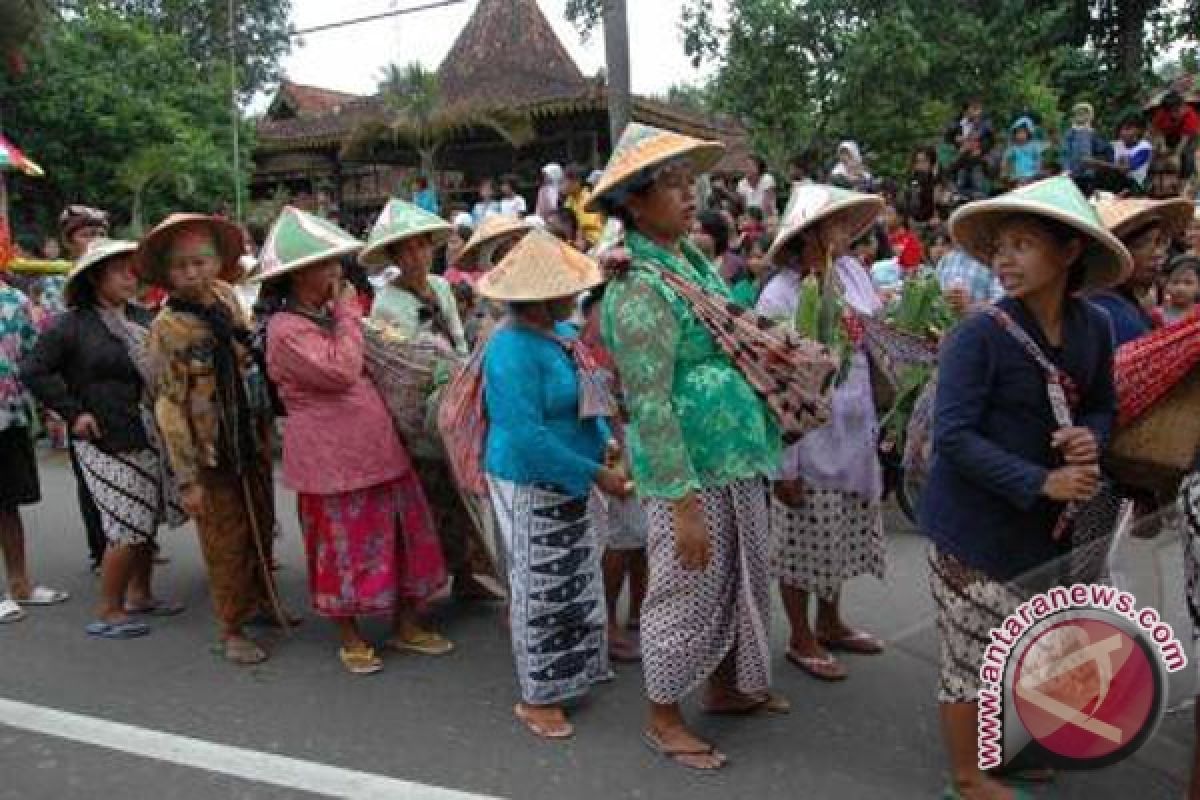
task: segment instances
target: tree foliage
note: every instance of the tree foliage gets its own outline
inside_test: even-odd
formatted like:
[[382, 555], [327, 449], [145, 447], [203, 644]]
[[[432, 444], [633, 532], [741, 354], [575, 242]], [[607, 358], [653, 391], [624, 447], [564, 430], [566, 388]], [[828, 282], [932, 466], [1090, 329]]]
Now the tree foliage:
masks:
[[[110, 209], [119, 220], [149, 220], [182, 207], [210, 211], [233, 196], [232, 141], [227, 77], [197, 63], [183, 36], [158, 30], [148, 20], [93, 10], [84, 16], [66, 16], [48, 27], [41, 47], [30, 53], [29, 74], [34, 82], [0, 77], [0, 98], [5, 128], [47, 171], [45, 179], [16, 182], [13, 205], [14, 218], [28, 222], [35, 209], [44, 226], [65, 203], [81, 202]], [[249, 165], [253, 126], [242, 124], [243, 165]], [[139, 67], [114, 67], [114, 53], [136, 54]], [[237, 177], [245, 184], [247, 172]]]
[[1086, 99], [1096, 106], [1102, 123], [1139, 98], [1153, 79], [1151, 57], [1161, 45], [1188, 36], [1187, 21], [1196, 18], [1200, 0], [988, 0], [948, 4], [939, 0], [730, 0], [728, 23], [718, 24], [712, 0], [688, 0], [682, 14], [686, 48], [696, 63], [715, 62], [719, 69], [710, 94], [713, 109], [734, 114], [747, 123], [758, 148], [774, 161], [811, 145], [828, 161], [839, 138], [859, 139], [882, 172], [899, 173], [916, 145], [933, 142], [969, 94], [982, 98], [999, 126], [1017, 113], [1034, 112], [1052, 132], [1071, 103]]

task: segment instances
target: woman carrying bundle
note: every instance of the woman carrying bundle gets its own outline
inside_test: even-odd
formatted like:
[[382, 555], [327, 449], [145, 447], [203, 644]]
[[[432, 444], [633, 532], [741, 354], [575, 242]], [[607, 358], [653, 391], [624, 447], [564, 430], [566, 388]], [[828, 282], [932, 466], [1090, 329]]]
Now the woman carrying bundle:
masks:
[[[849, 372], [834, 392], [833, 420], [789, 448], [771, 499], [771, 571], [778, 580], [791, 630], [787, 659], [812, 677], [827, 681], [844, 680], [849, 673], [833, 651], [875, 656], [884, 650], [879, 638], [845, 624], [839, 608], [843, 583], [864, 573], [884, 578], [886, 553], [881, 504], [883, 484], [877, 452], [878, 430], [868, 361], [860, 342], [851, 341], [853, 348]], [[881, 198], [828, 186], [808, 184], [794, 190], [780, 233], [768, 254], [769, 260], [784, 267], [764, 288], [757, 310], [768, 317], [794, 321], [805, 291], [805, 274], [820, 284], [820, 301], [835, 312], [829, 322], [836, 330], [853, 329], [845, 314], [875, 315], [883, 308], [869, 275], [856, 258], [833, 258], [870, 229], [884, 205]], [[809, 595], [816, 596], [815, 627], [809, 624]]]
[[363, 244], [329, 222], [288, 206], [272, 228], [262, 252], [264, 290], [281, 299], [267, 325], [267, 369], [286, 411], [283, 446], [284, 481], [296, 493], [308, 560], [310, 589], [314, 610], [336, 622], [341, 640], [340, 661], [355, 675], [380, 671], [383, 663], [363, 637], [355, 618], [391, 613], [393, 622], [388, 648], [439, 656], [452, 650], [451, 642], [421, 627], [417, 612], [445, 583], [444, 563], [424, 494], [383, 401], [364, 371], [363, 335], [355, 290], [341, 281], [339, 257], [359, 250]]
[[574, 313], [576, 297], [603, 281], [597, 264], [545, 232], [530, 233], [478, 286], [483, 297], [508, 306], [508, 318], [487, 343], [483, 364], [484, 395], [488, 422], [484, 466], [508, 564], [512, 646], [522, 698], [514, 712], [536, 736], [554, 739], [567, 738], [574, 732], [561, 706], [610, 676], [601, 556], [589, 500], [594, 486], [609, 495], [624, 496], [632, 489], [622, 471], [608, 466], [610, 435], [609, 421], [616, 404], [573, 327], [564, 323]]
[[979, 674], [989, 633], [1031, 595], [1054, 581], [1058, 563], [1070, 545], [1062, 530], [1064, 508], [1093, 498], [1100, 486], [1100, 463], [1115, 416], [1112, 334], [1105, 314], [1076, 296], [1081, 291], [1123, 284], [1132, 270], [1132, 258], [1124, 246], [1102, 226], [1099, 217], [1068, 176], [1041, 181], [994, 199], [968, 204], [954, 214], [949, 225], [957, 245], [995, 269], [1008, 295], [993, 308], [971, 316], [956, 328], [941, 348], [934, 423], [934, 463], [920, 504], [920, 527], [931, 540], [930, 571], [941, 643], [940, 716], [954, 784], [946, 796], [988, 800], [1020, 796], [980, 771], [977, 751]]

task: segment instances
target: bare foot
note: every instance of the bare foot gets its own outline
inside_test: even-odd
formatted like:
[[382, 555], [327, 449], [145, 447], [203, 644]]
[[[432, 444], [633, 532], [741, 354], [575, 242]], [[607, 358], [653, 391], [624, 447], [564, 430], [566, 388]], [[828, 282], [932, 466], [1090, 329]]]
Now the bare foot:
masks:
[[514, 707], [514, 712], [518, 719], [522, 721], [530, 731], [540, 738], [551, 739], [563, 739], [571, 737], [574, 732], [573, 726], [569, 723], [563, 710], [560, 706], [536, 706], [521, 702]]

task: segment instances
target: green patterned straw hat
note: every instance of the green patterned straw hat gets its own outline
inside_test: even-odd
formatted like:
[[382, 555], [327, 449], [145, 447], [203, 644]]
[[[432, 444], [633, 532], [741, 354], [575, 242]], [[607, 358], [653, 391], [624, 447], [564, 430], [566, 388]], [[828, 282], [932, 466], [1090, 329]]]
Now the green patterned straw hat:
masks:
[[287, 206], [273, 225], [263, 246], [260, 257], [261, 270], [252, 280], [259, 282], [267, 282], [320, 262], [341, 257], [355, 253], [362, 249], [363, 243], [329, 221], [291, 206]]
[[1007, 218], [1016, 215], [1031, 215], [1051, 219], [1068, 226], [1079, 232], [1088, 243], [1080, 259], [1086, 268], [1083, 289], [1098, 289], [1120, 285], [1126, 281], [1133, 268], [1133, 257], [1118, 238], [1106, 229], [1097, 211], [1068, 176], [1059, 176], [1035, 182], [1000, 196], [967, 204], [958, 209], [949, 219], [949, 228], [954, 241], [976, 259], [990, 266], [995, 248], [995, 236], [998, 225]]
[[366, 246], [359, 255], [360, 264], [372, 271], [377, 271], [389, 265], [391, 260], [387, 254], [387, 248], [391, 245], [406, 239], [425, 234], [432, 235], [435, 244], [445, 243], [453, 226], [441, 218], [413, 204], [392, 198], [384, 207], [369, 236]]

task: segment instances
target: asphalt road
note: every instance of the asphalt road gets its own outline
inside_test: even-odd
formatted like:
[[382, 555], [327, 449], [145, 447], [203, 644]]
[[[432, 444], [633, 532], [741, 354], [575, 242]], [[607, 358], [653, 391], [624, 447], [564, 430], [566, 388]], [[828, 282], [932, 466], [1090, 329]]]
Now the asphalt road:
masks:
[[[43, 503], [25, 514], [36, 578], [71, 591], [74, 599], [62, 607], [35, 611], [22, 623], [0, 627], [0, 797], [4, 800], [162, 800], [310, 798], [319, 794], [271, 785], [272, 776], [305, 774], [303, 761], [374, 775], [386, 788], [363, 797], [435, 797], [420, 785], [520, 800], [647, 798], [936, 798], [945, 784], [944, 759], [935, 720], [936, 641], [925, 571], [925, 544], [897, 518], [889, 517], [890, 563], [886, 584], [858, 581], [846, 591], [847, 618], [886, 637], [892, 645], [883, 657], [851, 659], [852, 678], [840, 685], [817, 684], [781, 658], [787, 630], [780, 612], [774, 621], [776, 686], [795, 704], [790, 717], [698, 720], [699, 731], [714, 737], [731, 757], [731, 766], [717, 775], [697, 775], [672, 767], [641, 743], [640, 672], [629, 666], [572, 712], [578, 736], [564, 745], [537, 741], [512, 719], [515, 689], [508, 643], [495, 607], [438, 607], [438, 625], [460, 645], [448, 659], [391, 656], [382, 675], [356, 679], [341, 670], [330, 628], [312, 616], [291, 638], [273, 644], [274, 659], [258, 669], [228, 667], [213, 651], [214, 635], [197, 543], [190, 527], [165, 534], [161, 543], [172, 562], [160, 572], [159, 592], [188, 603], [185, 615], [157, 623], [152, 636], [129, 642], [94, 641], [84, 635], [95, 593], [95, 580], [87, 571], [70, 470], [60, 453], [43, 455]], [[1039, 798], [1181, 798], [1192, 745], [1190, 709], [1170, 713], [1151, 742], [1131, 760], [1101, 772], [1065, 775]], [[49, 735], [3, 724], [5, 700], [133, 726], [99, 734], [116, 747], [141, 752], [134, 729], [186, 736], [139, 755], [79, 741], [68, 732]], [[1185, 635], [1178, 544], [1162, 542], [1136, 551], [1132, 568], [1139, 582]], [[282, 592], [293, 609], [307, 607], [303, 560], [290, 492], [279, 496], [287, 533], [280, 549]], [[192, 739], [292, 758], [239, 772], [219, 753], [205, 766], [184, 767], [172, 754], [194, 750]], [[1195, 692], [1190, 671], [1173, 681], [1174, 704]]]

